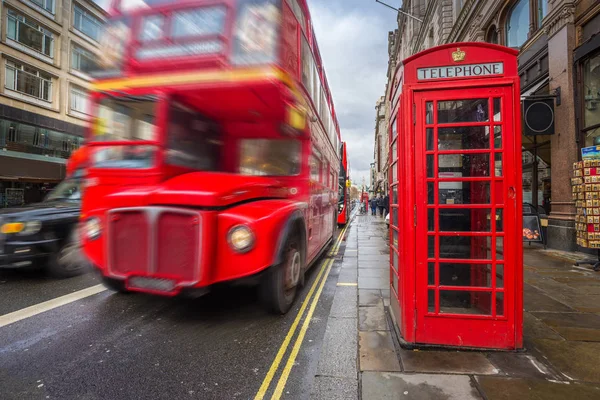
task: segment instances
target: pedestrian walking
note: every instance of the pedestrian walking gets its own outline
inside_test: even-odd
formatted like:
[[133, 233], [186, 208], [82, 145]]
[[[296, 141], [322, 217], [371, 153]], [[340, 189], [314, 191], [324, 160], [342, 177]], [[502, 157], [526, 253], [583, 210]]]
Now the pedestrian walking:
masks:
[[379, 193], [377, 200], [377, 204], [379, 211], [380, 215], [383, 217], [385, 217], [384, 212], [384, 198]]
[[377, 208], [376, 200], [375, 198], [371, 198], [370, 202], [371, 214], [372, 215], [376, 215], [376, 206]]
[[384, 209], [385, 213], [384, 214], [384, 218], [389, 212], [389, 196], [387, 193], [386, 196], [384, 198]]

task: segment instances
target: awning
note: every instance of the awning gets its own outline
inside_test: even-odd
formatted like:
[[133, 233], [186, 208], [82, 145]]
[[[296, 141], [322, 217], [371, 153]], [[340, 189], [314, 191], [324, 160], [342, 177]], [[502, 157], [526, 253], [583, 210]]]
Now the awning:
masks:
[[536, 84], [535, 84], [525, 91], [526, 92], [521, 93], [521, 100], [531, 95], [536, 94], [534, 93], [549, 82], [549, 77], [546, 77]]

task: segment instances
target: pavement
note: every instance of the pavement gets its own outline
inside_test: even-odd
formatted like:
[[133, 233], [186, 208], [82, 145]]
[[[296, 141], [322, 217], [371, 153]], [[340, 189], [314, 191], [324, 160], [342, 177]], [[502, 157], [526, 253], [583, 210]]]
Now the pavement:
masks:
[[566, 253], [525, 246], [524, 263], [524, 350], [517, 352], [432, 350], [421, 349], [407, 350], [401, 347], [388, 315], [389, 297], [389, 255], [387, 230], [383, 218], [366, 215], [356, 217], [348, 231], [340, 270], [311, 397], [315, 399], [362, 399], [366, 400], [393, 399], [487, 399], [551, 400], [571, 398], [582, 399], [600, 399], [600, 273], [592, 271], [590, 267], [574, 267], [573, 262], [590, 256], [577, 253]]
[[566, 254], [525, 245], [525, 285], [524, 352], [409, 350], [401, 348], [387, 311], [390, 304], [387, 230], [382, 217], [357, 216], [345, 230], [339, 230], [339, 242], [308, 272], [307, 281], [290, 313], [282, 317], [264, 313], [253, 288], [224, 288], [200, 299], [173, 299], [135, 294], [123, 295], [104, 290], [93, 273], [66, 280], [51, 280], [38, 271], [0, 271], [0, 399], [322, 399], [326, 400], [435, 399], [600, 399], [600, 273], [591, 271], [590, 266], [574, 267], [572, 261], [589, 256], [578, 254]]

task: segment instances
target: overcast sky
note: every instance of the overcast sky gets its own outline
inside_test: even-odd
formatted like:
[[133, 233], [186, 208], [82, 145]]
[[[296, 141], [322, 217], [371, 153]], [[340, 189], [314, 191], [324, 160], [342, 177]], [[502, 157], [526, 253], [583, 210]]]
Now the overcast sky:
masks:
[[[396, 13], [372, 0], [308, 0], [310, 10], [326, 72], [334, 100], [343, 140], [348, 143], [348, 156], [353, 184], [361, 185], [364, 177], [365, 184], [369, 185], [369, 169], [373, 159], [374, 130], [375, 126], [375, 104], [378, 98], [384, 94], [387, 68], [387, 33], [395, 28]], [[388, 4], [399, 7], [402, 0], [387, 0]], [[105, 6], [109, 0], [96, 0], [100, 5]]]

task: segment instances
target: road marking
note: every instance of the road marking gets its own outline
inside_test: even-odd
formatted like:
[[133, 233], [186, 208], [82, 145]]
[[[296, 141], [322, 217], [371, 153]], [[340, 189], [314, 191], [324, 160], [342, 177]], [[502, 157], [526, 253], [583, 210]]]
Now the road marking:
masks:
[[357, 286], [357, 283], [342, 283], [338, 282], [337, 285], [338, 286]]
[[282, 359], [286, 352], [290, 342], [304, 313], [305, 310], [310, 302], [310, 299], [324, 273], [326, 263], [324, 263], [320, 271], [304, 301], [284, 340], [277, 353], [275, 358], [256, 395], [254, 400], [259, 400], [263, 399], [277, 370], [278, 369]]
[[13, 312], [0, 316], [0, 328], [22, 320], [34, 316], [82, 299], [102, 292], [106, 290], [106, 286], [100, 284], [85, 289], [44, 302]]
[[[321, 270], [319, 272], [297, 315], [290, 328], [271, 365], [254, 399], [257, 400], [262, 400], [266, 394], [272, 381], [274, 376], [277, 371], [282, 360], [301, 320], [313, 294], [319, 283], [326, 269], [328, 261], [334, 261], [330, 259], [326, 259], [322, 264]], [[333, 247], [342, 240], [344, 231], [341, 231]]]
[[308, 313], [304, 321], [300, 332], [297, 338], [293, 348], [279, 380], [274, 393], [272, 399], [276, 400], [280, 399], [299, 351], [311, 321], [312, 317], [330, 271], [334, 260], [330, 259], [328, 263], [327, 270], [324, 277], [321, 281], [319, 288], [312, 301], [312, 303]]

